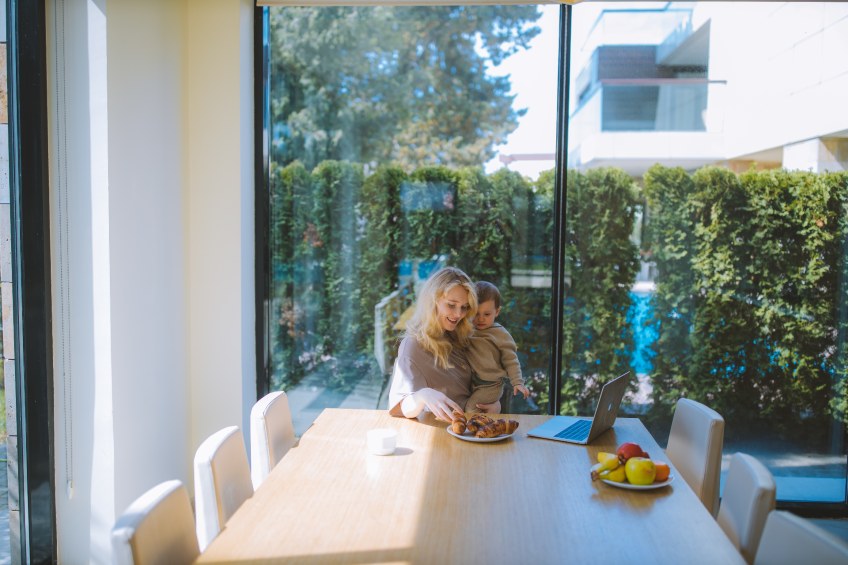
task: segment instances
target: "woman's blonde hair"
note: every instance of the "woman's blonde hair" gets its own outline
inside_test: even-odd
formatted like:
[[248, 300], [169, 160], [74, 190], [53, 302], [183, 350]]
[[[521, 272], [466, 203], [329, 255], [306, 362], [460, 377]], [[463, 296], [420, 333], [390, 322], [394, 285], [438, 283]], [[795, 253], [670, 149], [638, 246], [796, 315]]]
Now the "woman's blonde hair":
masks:
[[[474, 285], [469, 277], [462, 270], [452, 267], [444, 267], [432, 275], [424, 284], [419, 294], [414, 312], [406, 327], [406, 335], [415, 338], [423, 348], [434, 355], [437, 364], [443, 368], [450, 367], [449, 359], [453, 346], [466, 347], [468, 343], [468, 338], [473, 329], [472, 321], [477, 311], [477, 299]], [[464, 317], [453, 332], [447, 332], [442, 328], [438, 315], [438, 301], [456, 286], [461, 286], [467, 291], [469, 308]]]

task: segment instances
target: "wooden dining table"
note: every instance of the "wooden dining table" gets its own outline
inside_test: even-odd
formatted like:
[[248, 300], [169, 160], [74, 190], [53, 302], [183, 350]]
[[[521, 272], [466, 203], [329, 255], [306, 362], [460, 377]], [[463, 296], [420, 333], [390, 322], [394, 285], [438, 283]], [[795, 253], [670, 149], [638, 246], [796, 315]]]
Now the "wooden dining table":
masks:
[[[531, 437], [526, 432], [550, 417], [533, 415], [501, 416], [519, 421], [517, 432], [502, 441], [482, 443], [463, 440], [448, 434], [446, 422], [436, 421], [431, 415], [418, 419], [395, 418], [383, 410], [326, 409], [233, 516], [196, 563], [419, 563], [423, 564], [660, 563], [743, 564], [744, 560], [672, 464], [670, 484], [653, 490], [628, 490], [590, 479], [590, 471], [599, 451], [614, 451], [622, 442], [636, 442], [654, 458], [665, 460], [663, 450], [637, 418], [622, 418], [587, 447]], [[397, 430], [397, 449], [389, 456], [374, 455], [367, 450], [366, 433], [376, 427]]]

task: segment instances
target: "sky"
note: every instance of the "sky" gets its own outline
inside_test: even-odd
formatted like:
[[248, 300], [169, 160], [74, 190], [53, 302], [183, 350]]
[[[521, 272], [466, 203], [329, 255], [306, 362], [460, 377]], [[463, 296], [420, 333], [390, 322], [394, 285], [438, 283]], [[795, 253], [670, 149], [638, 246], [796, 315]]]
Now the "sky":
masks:
[[[509, 74], [513, 85], [512, 91], [516, 96], [513, 104], [515, 108], [527, 108], [527, 112], [519, 121], [519, 126], [509, 137], [506, 144], [497, 148], [500, 154], [531, 153], [553, 154], [555, 147], [556, 137], [556, 102], [558, 75], [559, 7], [555, 5], [546, 5], [541, 8], [543, 12], [542, 18], [537, 22], [542, 31], [531, 43], [531, 48], [511, 56], [498, 67], [493, 68], [490, 72], [500, 75]], [[553, 168], [553, 161], [523, 161], [512, 163], [509, 168], [536, 179], [539, 171]], [[503, 165], [497, 156], [485, 166], [488, 173], [497, 170]]]
[[[537, 23], [542, 32], [533, 40], [529, 49], [512, 56], [499, 66], [490, 70], [495, 75], [511, 74], [512, 91], [516, 96], [513, 107], [529, 109], [520, 120], [518, 128], [508, 137], [507, 143], [497, 148], [499, 155], [526, 154], [554, 154], [556, 142], [556, 106], [558, 70], [559, 17], [560, 9], [559, 5], [541, 5], [542, 16]], [[578, 4], [572, 8], [572, 45], [579, 50], [601, 10], [618, 7], [616, 2]], [[540, 172], [554, 167], [554, 160], [542, 161], [515, 161], [509, 167], [535, 180]], [[487, 172], [494, 172], [503, 166], [498, 155], [485, 166]], [[630, 2], [626, 4], [630, 8], [642, 5], [656, 7], [665, 2]], [[581, 61], [578, 55], [572, 58], [572, 74], [578, 73]]]

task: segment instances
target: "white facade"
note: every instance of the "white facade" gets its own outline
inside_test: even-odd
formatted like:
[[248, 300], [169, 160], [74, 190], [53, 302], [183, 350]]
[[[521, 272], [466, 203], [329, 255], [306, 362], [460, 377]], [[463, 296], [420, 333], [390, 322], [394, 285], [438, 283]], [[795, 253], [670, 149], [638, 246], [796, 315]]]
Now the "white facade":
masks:
[[[655, 11], [612, 9], [603, 11], [585, 43], [586, 51], [575, 62], [581, 70], [599, 45], [660, 45], [657, 58], [666, 64], [706, 63], [706, 105], [699, 117], [703, 123], [701, 131], [668, 131], [668, 124], [660, 124], [663, 108], [661, 99], [657, 104], [657, 125], [650, 131], [602, 131], [602, 100], [618, 82], [603, 83], [588, 101], [572, 100], [569, 165], [583, 169], [601, 166], [618, 166], [637, 176], [655, 163], [692, 169], [709, 164], [724, 164], [741, 171], [752, 165], [819, 171], [848, 169], [848, 106], [844, 102], [848, 83], [848, 3], [673, 2]], [[680, 87], [677, 78], [658, 82], [661, 91]], [[580, 94], [581, 80], [574, 80], [575, 97]], [[657, 23], [667, 26], [664, 33], [657, 33]], [[620, 29], [630, 29], [625, 36]]]

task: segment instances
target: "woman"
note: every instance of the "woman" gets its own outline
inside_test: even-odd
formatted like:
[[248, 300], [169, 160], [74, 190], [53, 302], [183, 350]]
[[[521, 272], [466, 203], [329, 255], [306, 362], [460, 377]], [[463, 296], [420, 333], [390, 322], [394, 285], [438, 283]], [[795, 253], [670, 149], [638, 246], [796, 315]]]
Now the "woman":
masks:
[[[415, 418], [426, 409], [433, 413], [436, 418], [445, 421], [454, 421], [454, 411], [464, 412], [465, 404], [471, 392], [471, 368], [466, 358], [466, 350], [477, 306], [474, 285], [466, 274], [458, 268], [446, 267], [433, 274], [423, 285], [413, 315], [407, 324], [406, 334], [400, 345], [389, 395], [389, 410], [391, 415]], [[497, 403], [476, 406], [484, 412], [498, 412], [501, 404]]]

